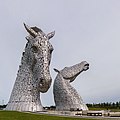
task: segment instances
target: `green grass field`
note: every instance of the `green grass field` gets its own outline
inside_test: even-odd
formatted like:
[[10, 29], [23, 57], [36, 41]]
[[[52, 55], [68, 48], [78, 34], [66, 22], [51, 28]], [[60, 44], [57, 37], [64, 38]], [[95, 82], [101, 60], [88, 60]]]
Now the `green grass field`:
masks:
[[114, 120], [112, 119], [116, 120], [120, 120], [119, 118], [114, 118], [116, 119], [112, 118], [105, 118], [101, 117], [95, 118], [81, 118], [69, 117], [55, 116], [46, 115], [40, 114], [27, 113], [14, 111], [0, 111], [0, 120]]
[[35, 114], [27, 113], [12, 111], [0, 111], [0, 120], [94, 120], [96, 119], [82, 118], [74, 118], [66, 117], [52, 116], [47, 115]]

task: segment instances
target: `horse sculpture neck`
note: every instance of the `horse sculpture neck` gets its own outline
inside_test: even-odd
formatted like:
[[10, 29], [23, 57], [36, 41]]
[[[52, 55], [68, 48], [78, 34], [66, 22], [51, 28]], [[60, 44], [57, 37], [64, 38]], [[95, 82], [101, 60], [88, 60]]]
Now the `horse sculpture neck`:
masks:
[[39, 28], [35, 27], [30, 27], [24, 24], [26, 29], [29, 33], [30, 35], [26, 38], [28, 41], [25, 48], [25, 52], [23, 52], [23, 55], [21, 60], [21, 64], [19, 67], [19, 68], [16, 80], [12, 91], [10, 99], [6, 108], [6, 110], [10, 110], [27, 111], [42, 111], [43, 108], [41, 104], [40, 97], [40, 92], [45, 93], [43, 92], [47, 92], [51, 84], [52, 79], [51, 78], [49, 70], [50, 60], [51, 62], [51, 56], [53, 49], [52, 45], [50, 44], [49, 39], [53, 37], [54, 36], [54, 32], [50, 33], [47, 35], [40, 30]]
[[55, 79], [53, 89], [54, 98], [56, 106], [56, 110], [78, 110], [76, 109], [82, 110], [80, 109], [84, 110], [88, 110], [87, 106], [84, 103], [81, 97], [77, 92], [70, 84], [70, 82], [74, 81], [77, 76], [82, 72], [87, 70], [89, 68], [89, 64], [86, 62], [84, 61], [80, 63], [70, 67], [66, 67], [63, 69], [59, 71], [55, 69], [56, 73], [57, 71], [58, 73]]

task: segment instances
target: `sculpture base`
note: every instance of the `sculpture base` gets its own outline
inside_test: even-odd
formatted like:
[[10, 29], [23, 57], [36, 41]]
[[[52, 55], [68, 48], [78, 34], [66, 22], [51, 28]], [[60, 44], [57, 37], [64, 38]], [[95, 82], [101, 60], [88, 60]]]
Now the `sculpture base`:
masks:
[[70, 105], [60, 106], [56, 106], [56, 110], [59, 111], [75, 111], [79, 110], [86, 111], [88, 110], [88, 108], [85, 104], [79, 105], [80, 104], [76, 105]]
[[20, 111], [29, 111], [33, 112], [38, 111], [43, 111], [43, 107], [42, 106], [38, 104], [37, 106], [36, 103], [32, 102], [16, 102], [18, 103], [13, 102], [12, 103], [8, 103], [8, 104], [5, 109], [6, 110]]

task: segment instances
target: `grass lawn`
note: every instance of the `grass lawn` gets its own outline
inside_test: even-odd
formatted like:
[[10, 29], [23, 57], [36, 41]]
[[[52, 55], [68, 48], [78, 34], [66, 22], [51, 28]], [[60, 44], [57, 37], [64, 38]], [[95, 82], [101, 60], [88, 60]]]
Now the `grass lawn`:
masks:
[[26, 113], [13, 111], [0, 111], [0, 120], [94, 120], [96, 119], [84, 118], [74, 118], [66, 117], [52, 116], [47, 115], [35, 114]]

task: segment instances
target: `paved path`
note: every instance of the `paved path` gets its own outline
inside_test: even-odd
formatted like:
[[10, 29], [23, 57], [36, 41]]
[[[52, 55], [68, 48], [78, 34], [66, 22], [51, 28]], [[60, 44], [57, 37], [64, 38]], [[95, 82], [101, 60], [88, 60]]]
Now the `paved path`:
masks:
[[120, 120], [120, 117], [111, 117], [97, 116], [85, 116], [87, 115], [79, 116], [74, 116], [61, 114], [50, 114], [47, 112], [29, 112], [27, 113], [38, 114], [45, 115], [46, 114], [50, 116], [61, 116], [66, 117], [79, 118], [90, 118], [94, 120]]

